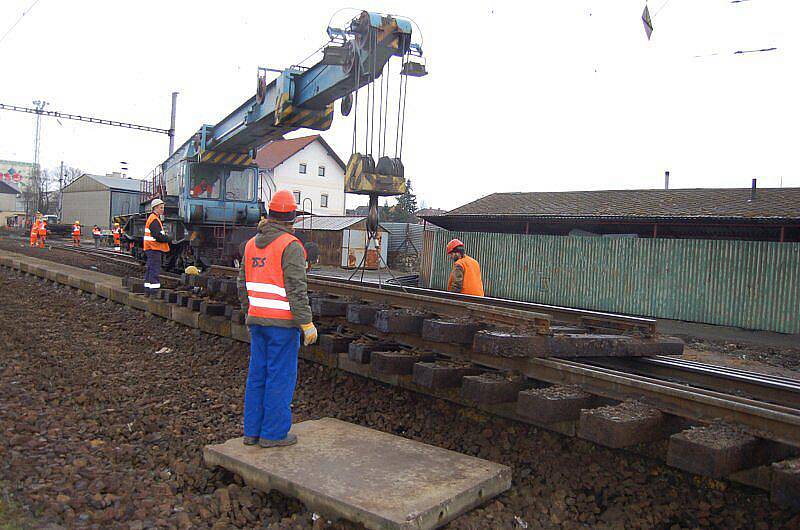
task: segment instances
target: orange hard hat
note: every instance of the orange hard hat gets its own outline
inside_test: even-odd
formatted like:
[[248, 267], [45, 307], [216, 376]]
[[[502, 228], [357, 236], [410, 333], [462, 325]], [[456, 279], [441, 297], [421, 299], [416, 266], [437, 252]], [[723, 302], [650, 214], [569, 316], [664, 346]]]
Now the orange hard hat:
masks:
[[269, 210], [281, 213], [287, 213], [296, 211], [297, 207], [292, 193], [287, 190], [279, 190], [274, 194], [269, 203]]
[[446, 254], [449, 254], [453, 252], [457, 247], [464, 246], [464, 244], [461, 240], [457, 239], [452, 239], [447, 245], [446, 250]]

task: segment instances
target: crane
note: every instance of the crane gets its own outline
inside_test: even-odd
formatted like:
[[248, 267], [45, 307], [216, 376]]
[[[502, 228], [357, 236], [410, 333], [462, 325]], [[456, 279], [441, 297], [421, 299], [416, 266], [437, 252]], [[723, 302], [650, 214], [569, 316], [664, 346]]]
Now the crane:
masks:
[[[147, 202], [157, 197], [166, 202], [164, 226], [174, 241], [166, 267], [177, 269], [187, 265], [236, 264], [240, 244], [252, 235], [252, 230], [264, 212], [258, 189], [258, 169], [254, 161], [258, 148], [302, 127], [322, 131], [330, 128], [334, 115], [334, 102], [341, 100], [342, 113], [348, 116], [355, 104], [358, 111], [358, 90], [379, 82], [392, 58], [400, 58], [401, 90], [408, 77], [420, 77], [426, 74], [420, 45], [412, 42], [412, 23], [405, 18], [363, 11], [342, 28], [327, 27], [328, 43], [324, 46], [322, 59], [311, 67], [294, 66], [281, 70], [258, 68], [255, 94], [215, 125], [204, 125], [151, 172], [142, 189], [142, 207], [139, 213], [126, 216], [126, 238], [134, 243], [133, 253], [140, 256]], [[402, 194], [406, 188], [403, 166], [399, 157], [380, 156], [377, 164], [369, 146], [362, 152], [356, 152], [356, 131], [354, 122], [354, 148], [345, 170], [345, 192], [369, 195], [371, 208], [369, 226], [377, 232], [377, 197]], [[398, 104], [398, 131], [401, 135], [401, 108]], [[267, 82], [269, 72], [277, 72], [277, 77]], [[374, 122], [369, 132], [375, 134]]]

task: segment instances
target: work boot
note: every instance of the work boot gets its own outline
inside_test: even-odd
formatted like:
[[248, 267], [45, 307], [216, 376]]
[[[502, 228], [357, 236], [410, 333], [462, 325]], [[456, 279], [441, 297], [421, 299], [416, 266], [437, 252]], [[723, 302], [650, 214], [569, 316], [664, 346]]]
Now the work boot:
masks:
[[297, 443], [297, 436], [290, 433], [284, 439], [278, 440], [272, 440], [261, 438], [257, 444], [262, 448], [280, 447], [293, 445], [293, 444]]
[[251, 446], [255, 445], [259, 443], [259, 437], [247, 436], [243, 436], [243, 444], [247, 446]]

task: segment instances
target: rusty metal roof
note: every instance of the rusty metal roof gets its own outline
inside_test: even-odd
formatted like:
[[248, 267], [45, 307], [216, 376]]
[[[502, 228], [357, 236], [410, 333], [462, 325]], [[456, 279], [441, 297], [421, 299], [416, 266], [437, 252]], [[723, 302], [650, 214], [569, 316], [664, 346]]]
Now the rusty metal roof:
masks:
[[345, 170], [345, 164], [325, 140], [319, 135], [311, 135], [292, 139], [283, 139], [270, 142], [261, 147], [258, 151], [256, 157], [256, 163], [260, 168], [273, 169], [315, 141], [319, 141], [320, 143], [341, 168]]
[[800, 188], [762, 188], [755, 191], [755, 199], [751, 200], [751, 188], [701, 188], [703, 189], [643, 190], [611, 190], [595, 191], [494, 193], [450, 211], [442, 216], [430, 216], [430, 220], [473, 216], [551, 218], [669, 219], [684, 218], [751, 219], [800, 219]]

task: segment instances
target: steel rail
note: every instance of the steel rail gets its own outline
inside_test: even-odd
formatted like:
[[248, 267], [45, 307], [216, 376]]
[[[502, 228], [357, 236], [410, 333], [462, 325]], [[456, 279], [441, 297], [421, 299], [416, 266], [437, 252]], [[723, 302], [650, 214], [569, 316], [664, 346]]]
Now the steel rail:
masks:
[[[551, 358], [512, 358], [479, 354], [469, 350], [464, 350], [452, 356], [494, 369], [515, 371], [529, 378], [553, 384], [576, 385], [593, 394], [615, 400], [638, 399], [666, 413], [696, 421], [705, 422], [721, 420], [748, 427], [754, 434], [800, 448], [800, 410], [714, 390], [692, 387], [685, 384], [588, 364], [582, 361]], [[376, 296], [375, 291], [382, 295], [388, 295], [387, 289], [376, 289], [360, 285], [358, 289], [335, 282], [313, 278], [312, 281], [324, 287], [326, 282], [339, 289], [350, 288], [349, 295], [364, 294]], [[432, 311], [445, 302], [440, 297], [417, 295], [405, 298]], [[476, 304], [468, 309], [481, 319], [489, 308], [482, 304]], [[428, 303], [436, 303], [436, 307], [427, 307]]]
[[718, 365], [713, 365], [662, 356], [648, 358], [601, 358], [582, 361], [586, 364], [621, 370], [626, 372], [672, 380], [731, 394], [744, 395], [763, 401], [793, 408], [800, 409], [800, 380], [792, 379], [736, 369]]
[[800, 447], [800, 410], [716, 391], [690, 387], [686, 385], [563, 359], [547, 358], [514, 359], [472, 354], [469, 359], [496, 368], [515, 370], [530, 378], [554, 384], [577, 385], [589, 393], [616, 400], [639, 399], [664, 412], [697, 421], [706, 422], [720, 419], [748, 427], [759, 435], [769, 439]]
[[378, 286], [351, 280], [316, 274], [308, 274], [309, 286], [314, 285], [334, 290], [339, 294], [346, 295], [348, 290], [357, 290], [358, 292], [375, 294], [380, 293], [387, 299], [394, 294], [397, 300], [410, 299], [416, 296], [433, 297], [451, 302], [466, 303], [497, 308], [506, 308], [516, 311], [547, 314], [558, 320], [591, 328], [614, 329], [621, 331], [634, 331], [650, 336], [656, 333], [656, 319], [639, 317], [575, 308], [489, 297], [480, 297], [417, 287], [406, 287], [384, 284]]

